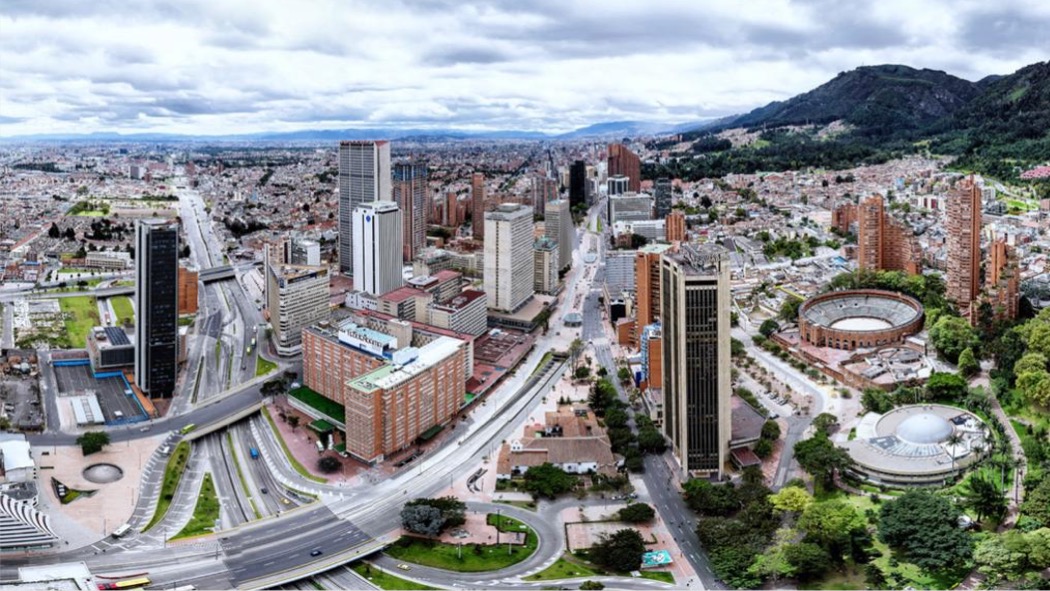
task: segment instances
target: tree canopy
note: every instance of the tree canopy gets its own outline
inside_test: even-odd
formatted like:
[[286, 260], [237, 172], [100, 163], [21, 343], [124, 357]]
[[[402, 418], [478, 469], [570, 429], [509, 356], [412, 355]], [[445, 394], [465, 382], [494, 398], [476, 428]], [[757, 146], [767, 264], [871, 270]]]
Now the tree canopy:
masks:
[[540, 465], [529, 468], [524, 477], [524, 489], [538, 497], [554, 498], [571, 490], [576, 485], [576, 478], [550, 463], [545, 463]]
[[952, 570], [964, 566], [972, 555], [973, 543], [969, 534], [958, 526], [958, 522], [961, 512], [946, 499], [926, 491], [909, 491], [897, 499], [884, 503], [880, 509], [878, 533], [880, 540], [903, 552], [907, 560], [928, 571], [934, 572]]
[[598, 565], [619, 572], [626, 572], [638, 570], [642, 562], [642, 556], [646, 550], [644, 540], [637, 530], [624, 528], [610, 535], [605, 535], [593, 546], [588, 551], [589, 558]]
[[826, 431], [818, 430], [816, 434], [810, 438], [799, 442], [795, 446], [795, 455], [801, 467], [815, 478], [824, 488], [830, 488], [833, 484], [835, 470], [843, 470], [852, 465], [852, 460], [845, 450], [834, 445], [828, 437]]
[[939, 353], [948, 361], [953, 364], [957, 363], [962, 352], [968, 348], [975, 349], [980, 345], [977, 336], [968, 321], [960, 317], [948, 315], [942, 315], [929, 331], [930, 340]]
[[89, 431], [79, 436], [75, 442], [82, 447], [82, 453], [86, 456], [101, 451], [104, 447], [110, 443], [110, 437], [108, 433], [103, 431]]

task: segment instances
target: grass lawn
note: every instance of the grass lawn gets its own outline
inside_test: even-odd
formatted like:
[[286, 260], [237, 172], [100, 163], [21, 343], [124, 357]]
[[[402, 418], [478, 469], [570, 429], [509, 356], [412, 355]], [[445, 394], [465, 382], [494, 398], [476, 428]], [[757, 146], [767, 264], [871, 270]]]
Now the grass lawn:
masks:
[[353, 564], [352, 569], [358, 574], [379, 588], [387, 590], [430, 590], [435, 588], [402, 578], [388, 573], [377, 568], [372, 568], [369, 563], [361, 562]]
[[148, 524], [141, 531], [146, 532], [159, 522], [164, 516], [173, 498], [175, 491], [183, 473], [191, 451], [189, 442], [181, 441], [176, 447], [168, 461], [163, 479], [161, 492], [154, 515]]
[[543, 367], [553, 356], [552, 352], [548, 351], [544, 355], [539, 362], [536, 367], [530, 375], [531, 377], [537, 374]]
[[259, 377], [271, 373], [277, 369], [277, 364], [270, 361], [260, 356], [257, 356], [256, 369], [256, 376]]
[[115, 296], [110, 299], [110, 303], [116, 316], [116, 324], [123, 325], [126, 318], [130, 323], [134, 323], [134, 312], [130, 297], [126, 296]]
[[262, 407], [262, 411], [264, 415], [269, 422], [276, 438], [279, 442], [285, 454], [293, 468], [301, 475], [306, 478], [317, 482], [326, 483], [327, 479], [315, 476], [307, 471], [295, 458], [290, 451], [275, 424], [266, 407]]
[[70, 348], [86, 348], [86, 338], [93, 327], [100, 324], [96, 299], [92, 296], [73, 296], [75, 297], [59, 298], [60, 306], [63, 316], [66, 334]]
[[[538, 544], [537, 536], [530, 528], [520, 529], [521, 522], [509, 517], [503, 517], [500, 521], [500, 531], [526, 532], [526, 541], [524, 545], [511, 545], [509, 554], [507, 544], [466, 544], [462, 546], [409, 537], [403, 537], [385, 551], [391, 556], [402, 561], [453, 571], [466, 572], [483, 572], [503, 569], [520, 562], [531, 556]], [[491, 524], [495, 524], [496, 514], [488, 514], [487, 521]]]
[[674, 577], [672, 573], [664, 571], [650, 571], [644, 570], [640, 571], [641, 577], [644, 578], [663, 582], [671, 584], [675, 583]]
[[345, 409], [343, 405], [324, 397], [320, 394], [305, 386], [288, 391], [288, 395], [308, 405], [321, 413], [341, 422], [345, 415]]
[[219, 503], [211, 473], [206, 473], [200, 490], [192, 517], [185, 527], [171, 539], [176, 539], [214, 532], [214, 525], [220, 514]]
[[183, 326], [188, 326], [192, 325], [195, 319], [195, 315], [183, 315], [178, 318], [178, 326], [182, 327]]
[[594, 576], [601, 574], [592, 568], [581, 563], [572, 560], [566, 555], [564, 555], [553, 564], [547, 568], [535, 574], [523, 577], [523, 580], [530, 581], [556, 580], [563, 579]]

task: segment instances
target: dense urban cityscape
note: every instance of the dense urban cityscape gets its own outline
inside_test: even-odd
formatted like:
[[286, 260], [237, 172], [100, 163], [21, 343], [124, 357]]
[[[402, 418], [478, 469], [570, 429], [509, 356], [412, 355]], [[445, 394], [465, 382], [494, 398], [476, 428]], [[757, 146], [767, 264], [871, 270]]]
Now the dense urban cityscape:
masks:
[[[573, 131], [513, 122], [481, 130], [406, 118], [394, 126], [200, 127], [101, 126], [60, 127], [50, 106], [34, 115], [18, 92], [0, 101], [0, 590], [177, 589], [1041, 589], [1050, 584], [1050, 168], [1050, 62], [1023, 63], [975, 82], [936, 69], [856, 65], [800, 91], [678, 125], [591, 118]], [[0, 21], [21, 28], [45, 14], [20, 6]]]

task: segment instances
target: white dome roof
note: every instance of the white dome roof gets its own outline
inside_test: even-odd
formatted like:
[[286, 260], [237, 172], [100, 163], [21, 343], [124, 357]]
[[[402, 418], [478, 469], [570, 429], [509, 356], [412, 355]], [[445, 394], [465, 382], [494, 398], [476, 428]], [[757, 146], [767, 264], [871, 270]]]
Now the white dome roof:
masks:
[[947, 420], [940, 416], [930, 413], [922, 413], [910, 417], [901, 422], [896, 431], [897, 437], [910, 443], [917, 444], [934, 444], [944, 442], [953, 432], [953, 427]]

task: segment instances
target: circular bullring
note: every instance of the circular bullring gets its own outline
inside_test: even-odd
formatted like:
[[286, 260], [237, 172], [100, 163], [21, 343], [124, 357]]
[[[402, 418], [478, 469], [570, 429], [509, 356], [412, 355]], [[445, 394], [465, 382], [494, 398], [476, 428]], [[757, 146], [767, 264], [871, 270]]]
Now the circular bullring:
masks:
[[812, 345], [847, 350], [876, 347], [900, 341], [904, 337], [920, 331], [923, 325], [923, 307], [916, 299], [896, 292], [868, 289], [831, 292], [815, 296], [805, 301], [799, 309], [799, 333], [802, 340]]

